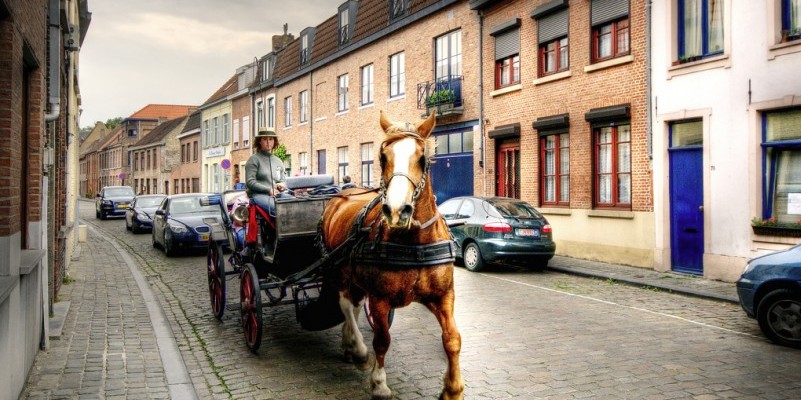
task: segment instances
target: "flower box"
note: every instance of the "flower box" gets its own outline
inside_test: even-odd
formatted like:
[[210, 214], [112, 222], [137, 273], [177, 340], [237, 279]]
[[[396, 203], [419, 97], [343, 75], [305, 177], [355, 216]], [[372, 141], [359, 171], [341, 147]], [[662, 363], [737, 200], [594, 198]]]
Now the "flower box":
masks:
[[752, 225], [753, 232], [758, 235], [765, 235], [787, 237], [801, 237], [801, 228], [788, 227], [778, 226], [764, 226]]

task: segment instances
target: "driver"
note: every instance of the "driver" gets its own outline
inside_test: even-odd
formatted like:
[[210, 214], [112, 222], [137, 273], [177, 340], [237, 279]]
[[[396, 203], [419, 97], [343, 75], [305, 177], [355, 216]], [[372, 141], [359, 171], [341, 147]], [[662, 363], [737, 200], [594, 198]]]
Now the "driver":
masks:
[[286, 192], [285, 177], [285, 169], [281, 160], [271, 152], [278, 146], [278, 139], [275, 132], [262, 127], [254, 138], [254, 153], [248, 160], [245, 166], [246, 184], [247, 195], [251, 198], [252, 202], [267, 211], [270, 216], [275, 217], [275, 197], [289, 196]]

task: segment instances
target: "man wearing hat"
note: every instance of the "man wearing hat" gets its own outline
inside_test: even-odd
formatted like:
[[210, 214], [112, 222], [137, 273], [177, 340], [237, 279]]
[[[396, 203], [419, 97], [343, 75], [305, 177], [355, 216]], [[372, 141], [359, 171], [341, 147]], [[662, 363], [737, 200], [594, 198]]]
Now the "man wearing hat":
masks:
[[245, 166], [246, 184], [247, 195], [251, 198], [252, 202], [266, 210], [271, 216], [275, 216], [275, 196], [279, 195], [286, 190], [285, 182], [285, 169], [281, 160], [271, 152], [278, 146], [278, 139], [275, 132], [262, 127], [254, 138], [254, 153], [248, 160]]

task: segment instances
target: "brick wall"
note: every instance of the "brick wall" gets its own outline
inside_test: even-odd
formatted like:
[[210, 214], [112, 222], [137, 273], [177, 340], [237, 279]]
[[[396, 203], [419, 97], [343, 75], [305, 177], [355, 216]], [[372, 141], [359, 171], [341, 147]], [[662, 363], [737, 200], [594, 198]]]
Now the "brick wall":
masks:
[[191, 149], [190, 152], [190, 157], [194, 157], [194, 143], [198, 143], [198, 155], [197, 159], [186, 160], [172, 169], [170, 177], [171, 179], [171, 186], [175, 186], [175, 181], [178, 180], [178, 190], [173, 190], [173, 193], [181, 193], [192, 192], [191, 183], [193, 179], [199, 179], [201, 172], [200, 164], [202, 148], [200, 146], [200, 132], [179, 138], [179, 153], [178, 161], [180, 162], [180, 150], [181, 146], [189, 145]]

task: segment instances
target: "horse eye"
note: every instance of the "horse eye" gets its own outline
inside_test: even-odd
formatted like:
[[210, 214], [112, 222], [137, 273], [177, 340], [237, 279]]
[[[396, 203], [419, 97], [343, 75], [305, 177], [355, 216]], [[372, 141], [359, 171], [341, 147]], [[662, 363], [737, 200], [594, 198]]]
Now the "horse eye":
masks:
[[418, 162], [419, 164], [421, 169], [424, 169], [425, 167], [426, 162], [426, 158], [425, 156], [421, 156]]

